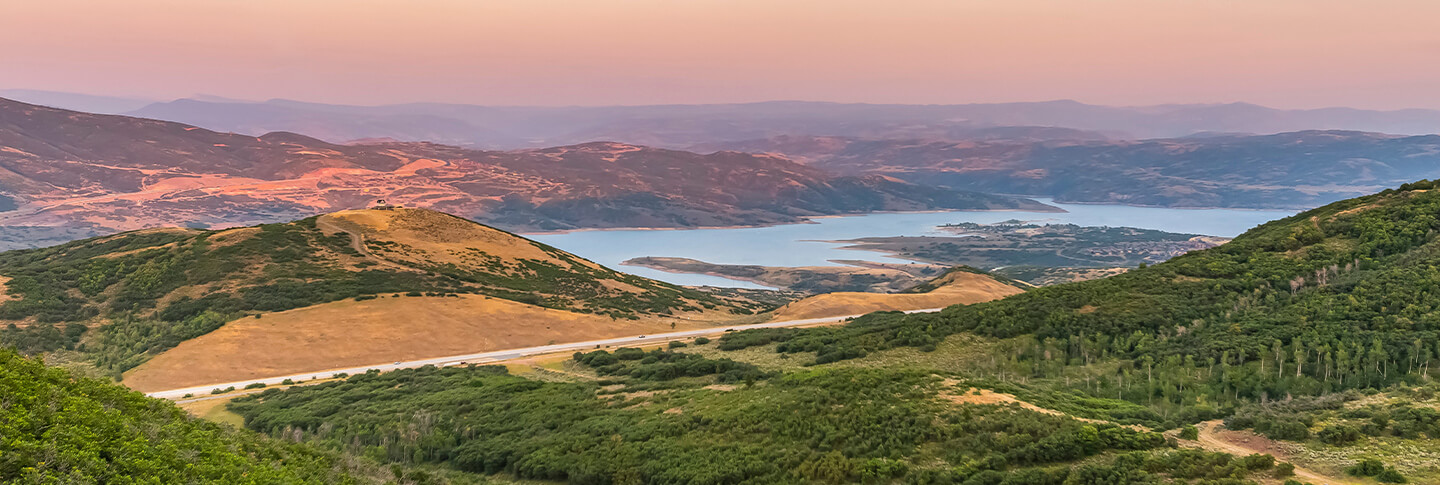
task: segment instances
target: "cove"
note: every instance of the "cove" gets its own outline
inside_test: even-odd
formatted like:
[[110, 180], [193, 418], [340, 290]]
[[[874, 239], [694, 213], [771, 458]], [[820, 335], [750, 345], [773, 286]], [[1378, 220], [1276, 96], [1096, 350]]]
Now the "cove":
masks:
[[1109, 205], [1060, 204], [1046, 199], [1036, 200], [1065, 209], [1067, 213], [1047, 213], [1012, 211], [876, 213], [850, 216], [814, 218], [811, 222], [763, 227], [674, 230], [594, 230], [546, 234], [530, 234], [526, 237], [560, 248], [614, 269], [677, 284], [754, 288], [765, 288], [754, 284], [715, 276], [671, 273], [640, 267], [619, 265], [622, 261], [641, 256], [685, 257], [713, 263], [776, 266], [809, 266], [836, 265], [829, 260], [839, 259], [893, 262], [898, 260], [876, 252], [839, 249], [845, 244], [827, 242], [868, 237], [941, 235], [936, 226], [959, 222], [992, 223], [1015, 219], [1040, 223], [1070, 223], [1086, 226], [1124, 226], [1173, 232], [1232, 237], [1262, 223], [1292, 215], [1296, 211], [1228, 209], [1182, 209]]

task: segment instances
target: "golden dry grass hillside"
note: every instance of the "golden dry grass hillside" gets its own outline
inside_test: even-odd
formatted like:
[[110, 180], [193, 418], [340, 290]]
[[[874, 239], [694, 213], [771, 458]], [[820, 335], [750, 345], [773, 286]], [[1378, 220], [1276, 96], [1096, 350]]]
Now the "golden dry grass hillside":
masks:
[[[631, 322], [660, 318], [688, 321], [728, 321], [749, 318], [774, 308], [779, 303], [757, 301], [735, 292], [720, 295], [618, 272], [564, 251], [455, 216], [424, 209], [348, 210], [286, 223], [214, 231], [186, 229], [136, 231], [33, 250], [0, 253], [0, 272], [6, 296], [0, 300], [0, 325], [15, 324], [26, 353], [77, 348], [106, 373], [127, 372], [182, 343], [260, 316], [347, 302], [364, 302], [395, 294], [453, 305], [453, 301], [490, 298], [533, 308], [536, 318], [554, 315], [545, 308], [622, 328]], [[419, 318], [427, 315], [424, 309], [393, 312], [393, 319]], [[333, 324], [365, 320], [326, 314]], [[475, 311], [473, 319], [490, 318], [485, 311]], [[405, 323], [425, 325], [424, 319]], [[355, 338], [367, 341], [358, 329]]]
[[812, 296], [783, 306], [773, 314], [772, 320], [779, 321], [863, 314], [878, 311], [898, 311], [946, 307], [955, 304], [969, 304], [993, 300], [1020, 293], [1025, 291], [1011, 284], [1000, 281], [989, 275], [962, 271], [952, 271], [927, 284], [933, 288], [926, 292], [889, 294], [850, 292], [838, 292]]
[[349, 210], [321, 216], [316, 221], [316, 227], [328, 235], [344, 234], [351, 238], [351, 247], [375, 265], [444, 275], [485, 288], [486, 293], [532, 304], [587, 313], [601, 313], [620, 318], [635, 318], [639, 315], [675, 315], [721, 317], [750, 313], [762, 307], [746, 300], [720, 298], [665, 283], [615, 271], [569, 253], [510, 233], [444, 213], [422, 209], [397, 208], [386, 210]]
[[[304, 266], [316, 284], [333, 284], [339, 276], [421, 282], [444, 289], [372, 284], [358, 295], [308, 301], [272, 312], [240, 313], [211, 331], [187, 338], [126, 370], [124, 383], [140, 390], [155, 390], [422, 358], [648, 333], [758, 317], [763, 305], [738, 296], [719, 296], [614, 271], [556, 248], [451, 215], [428, 210], [395, 208], [344, 211], [315, 218], [286, 230], [295, 241], [324, 241], [310, 244]], [[274, 267], [294, 264], [298, 258], [288, 257], [285, 262], [251, 265], [248, 278], [222, 278], [204, 287], [238, 293], [270, 282], [263, 276], [281, 274]], [[210, 234], [206, 241], [208, 250], [235, 247], [280, 229], [237, 229]], [[172, 293], [189, 297], [185, 302], [206, 301], [200, 286], [181, 286]], [[297, 278], [291, 285], [303, 294], [308, 280]], [[184, 244], [169, 243], [160, 249], [180, 249]]]
[[677, 322], [675, 329], [683, 330], [707, 326], [703, 322], [667, 319], [613, 320], [607, 317], [543, 308], [502, 299], [475, 295], [452, 297], [410, 297], [390, 295], [372, 300], [334, 302], [233, 321], [215, 331], [183, 343], [123, 375], [124, 384], [145, 392], [341, 368], [558, 343], [627, 336], [671, 330], [670, 322]]
[[451, 265], [470, 270], [493, 268], [497, 262], [530, 260], [565, 266], [576, 265], [593, 270], [600, 266], [516, 235], [441, 212], [409, 208], [395, 208], [387, 210], [347, 210], [320, 216], [316, 225], [327, 231], [339, 230], [352, 234], [357, 251], [380, 253], [384, 259], [416, 266]]

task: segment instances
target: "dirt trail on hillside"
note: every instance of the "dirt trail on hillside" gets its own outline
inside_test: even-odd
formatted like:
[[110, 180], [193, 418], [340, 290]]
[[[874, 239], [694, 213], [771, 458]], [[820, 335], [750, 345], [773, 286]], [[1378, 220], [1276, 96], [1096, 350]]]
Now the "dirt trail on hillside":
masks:
[[316, 220], [316, 227], [324, 233], [344, 233], [350, 236], [352, 248], [368, 260], [374, 261], [381, 264], [408, 271], [421, 271], [421, 270], [389, 260], [371, 253], [365, 245], [363, 234], [356, 230], [348, 229], [322, 216]]
[[962, 389], [958, 387], [959, 381], [947, 380], [943, 384], [961, 392], [941, 392], [940, 397], [949, 401], [962, 404], [1016, 404], [1024, 409], [1049, 415], [1062, 416], [1084, 422], [1099, 424], [1111, 424], [1132, 429], [1136, 431], [1147, 432], [1152, 430], [1138, 425], [1126, 425], [1108, 421], [1074, 416], [1055, 410], [1041, 407], [1032, 403], [1022, 400], [1011, 394], [995, 392], [990, 390], [970, 387]]
[[[1280, 461], [1292, 463], [1286, 451], [1274, 445], [1272, 441], [1262, 436], [1246, 431], [1225, 430], [1221, 419], [1198, 423], [1199, 441], [1179, 440], [1182, 444], [1197, 447], [1214, 452], [1222, 452], [1241, 457], [1255, 453], [1270, 454]], [[988, 390], [957, 386], [958, 381], [948, 380], [943, 384], [959, 392], [941, 392], [940, 397], [952, 402], [967, 404], [1016, 404], [1025, 409], [1046, 414], [1069, 417], [1083, 422], [1117, 424], [1107, 421], [1072, 416], [1056, 410], [1041, 407], [1019, 399], [1012, 395]], [[1324, 474], [1296, 465], [1294, 478], [1317, 485], [1362, 485], [1358, 481]], [[1133, 425], [1120, 425], [1139, 431], [1150, 431], [1144, 427]], [[1174, 436], [1176, 432], [1169, 432], [1166, 436]]]
[[[1291, 462], [1286, 451], [1278, 447], [1269, 439], [1251, 432], [1224, 429], [1222, 420], [1213, 420], [1197, 424], [1199, 430], [1198, 441], [1180, 440], [1184, 444], [1189, 444], [1211, 451], [1218, 451], [1240, 456], [1258, 453], [1272, 454], [1279, 461]], [[1304, 482], [1309, 482], [1319, 485], [1359, 485], [1361, 482], [1324, 474], [1296, 465], [1295, 470], [1296, 478]]]

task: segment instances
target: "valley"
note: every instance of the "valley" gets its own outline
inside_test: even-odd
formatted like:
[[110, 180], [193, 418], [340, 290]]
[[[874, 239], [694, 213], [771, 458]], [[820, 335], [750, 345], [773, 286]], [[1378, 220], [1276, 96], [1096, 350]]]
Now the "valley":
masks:
[[[927, 330], [903, 329], [857, 340], [874, 346], [895, 339], [922, 348], [918, 355], [850, 345], [849, 333], [879, 328], [908, 311], [946, 319], [965, 309], [1040, 294], [1046, 291], [970, 268], [854, 259], [825, 260], [826, 266], [721, 265], [686, 258], [653, 258], [636, 263], [778, 283], [791, 291], [685, 287], [618, 272], [578, 254], [441, 212], [381, 205], [373, 209], [340, 211], [287, 223], [225, 229], [149, 229], [0, 255], [11, 299], [0, 303], [0, 313], [25, 325], [0, 332], [0, 340], [32, 353], [75, 352], [132, 388], [174, 398], [247, 387], [192, 409], [273, 436], [331, 436], [360, 445], [335, 446], [301, 439], [328, 452], [377, 460], [442, 476], [540, 479], [589, 473], [565, 462], [549, 462], [550, 472], [523, 471], [509, 458], [490, 458], [381, 431], [380, 443], [356, 436], [346, 423], [372, 421], [390, 428], [414, 400], [465, 398], [492, 403], [557, 403], [571, 411], [569, 420], [542, 413], [434, 407], [440, 420], [495, 430], [483, 442], [518, 453], [582, 439], [592, 425], [665, 426], [677, 439], [664, 450], [644, 448], [668, 461], [694, 455], [727, 463], [719, 468], [668, 467], [716, 480], [734, 473], [777, 484], [796, 472], [854, 480], [869, 466], [888, 474], [945, 473], [922, 464], [980, 457], [994, 446], [970, 448], [906, 425], [885, 434], [904, 436], [887, 459], [872, 455], [861, 465], [842, 455], [786, 456], [778, 450], [803, 445], [787, 432], [752, 427], [753, 414], [782, 424], [788, 412], [822, 417], [843, 434], [893, 415], [906, 422], [940, 422], [962, 436], [978, 421], [1004, 434], [1030, 434], [1040, 440], [1089, 440], [1090, 426], [1104, 437], [1084, 451], [1051, 456], [1009, 447], [1017, 459], [1005, 472], [1033, 476], [1062, 472], [1054, 465], [1084, 458], [1114, 469], [1167, 467], [1194, 460], [1229, 461], [1227, 456], [1166, 449], [1157, 432], [1164, 420], [1138, 404], [1096, 403], [1063, 396], [1052, 380], [1028, 384], [1013, 362], [993, 360], [1018, 348], [1013, 337], [982, 336], [953, 347]], [[910, 226], [926, 235], [912, 238], [966, 240], [977, 253], [995, 247], [1088, 258], [1095, 268], [1158, 262], [1191, 249], [1201, 253], [1222, 240], [1159, 230], [1028, 222], [1017, 212], [935, 212], [818, 219], [811, 224], [681, 231], [588, 231], [537, 235], [540, 240], [577, 240], [645, 234], [678, 248], [665, 238], [699, 238], [738, 251], [746, 248], [716, 234], [777, 234], [748, 242], [770, 247], [763, 254], [792, 261], [825, 257], [825, 251], [776, 252], [788, 244], [860, 256], [855, 240], [807, 237]], [[1161, 228], [1179, 224], [1238, 232], [1247, 219], [1264, 213], [1188, 210], [1182, 222], [1162, 210], [1151, 219]], [[566, 350], [577, 354], [557, 369], [510, 375], [507, 367], [486, 364]], [[361, 396], [341, 413], [317, 403], [354, 387], [373, 397], [402, 388], [389, 409]], [[604, 448], [585, 445], [577, 452], [607, 466], [606, 477], [645, 463], [620, 461]], [[1145, 209], [1085, 207], [1056, 216], [1097, 222]], [[757, 439], [790, 445], [723, 452], [727, 443]], [[736, 430], [717, 433], [683, 420], [690, 416], [721, 421]], [[971, 400], [973, 391], [1014, 395], [1012, 401]], [[804, 348], [817, 331], [833, 344]], [[742, 465], [753, 456], [769, 456], [768, 465]], [[942, 443], [961, 454], [931, 454]], [[850, 397], [818, 398], [842, 388]], [[438, 442], [473, 442], [473, 438], [445, 437]], [[426, 441], [449, 433], [431, 427]], [[611, 247], [639, 252], [644, 244]], [[774, 407], [745, 407], [753, 399]]]
[[1, 1], [0, 98], [0, 485], [1440, 485], [1440, 97], [1440, 2], [1191, 1], [611, 2], [604, 1]]
[[[0, 340], [29, 353], [73, 352], [132, 388], [174, 398], [215, 395], [195, 412], [340, 456], [355, 456], [460, 480], [541, 480], [641, 473], [651, 481], [679, 472], [708, 481], [861, 481], [872, 472], [891, 477], [1068, 477], [1088, 473], [1138, 473], [1187, 480], [1221, 477], [1258, 482], [1286, 473], [1328, 480], [1376, 455], [1379, 473], [1429, 478], [1427, 465], [1397, 461], [1391, 450], [1430, 431], [1397, 426], [1363, 454], [1277, 453], [1284, 466], [1267, 456], [1239, 457], [1217, 442], [1171, 445], [1160, 432], [1225, 418], [1226, 427], [1290, 439], [1299, 422], [1311, 437], [1359, 414], [1330, 413], [1330, 398], [1389, 380], [1388, 393], [1423, 392], [1427, 365], [1423, 313], [1367, 320], [1390, 330], [1333, 333], [1342, 320], [1308, 314], [1319, 327], [1273, 344], [1251, 338], [1274, 322], [1313, 311], [1371, 312], [1364, 302], [1336, 307], [1332, 291], [1411, 277], [1396, 261], [1426, 261], [1429, 233], [1400, 227], [1384, 234], [1412, 234], [1407, 240], [1373, 236], [1376, 225], [1424, 225], [1436, 194], [1428, 181], [1262, 224], [1231, 239], [1108, 225], [1109, 218], [1155, 210], [1152, 228], [1185, 224], [1234, 235], [1254, 212], [1085, 207], [1051, 218], [1017, 218], [1024, 213], [904, 213], [822, 219], [810, 224], [687, 231], [597, 231], [539, 235], [538, 239], [599, 240], [635, 234], [708, 240], [717, 247], [745, 250], [716, 234], [788, 234], [749, 240], [790, 261], [825, 258], [826, 251], [774, 252], [788, 244], [853, 255], [879, 252], [869, 243], [917, 260], [956, 245], [950, 255], [988, 266], [1045, 267], [1057, 256], [1080, 262], [1047, 269], [1095, 272], [1140, 266], [1102, 279], [1038, 288], [976, 269], [857, 259], [826, 259], [827, 266], [724, 265], [673, 256], [634, 261], [675, 271], [699, 271], [787, 286], [791, 292], [687, 287], [618, 272], [578, 254], [441, 212], [393, 207], [341, 211], [291, 222], [221, 230], [153, 229], [83, 240], [45, 249], [0, 253], [0, 271], [11, 299], [0, 303], [0, 314], [25, 326], [0, 331]], [[884, 239], [802, 238], [900, 227], [919, 228], [921, 235]], [[506, 361], [560, 352], [574, 355], [530, 371]], [[629, 445], [617, 447], [587, 440], [595, 426], [609, 427]], [[463, 401], [485, 405], [423, 405], [440, 427], [409, 420], [419, 405]], [[562, 445], [591, 463], [536, 458]], [[813, 446], [853, 450], [792, 455], [784, 451]], [[1008, 436], [1012, 443], [975, 442], [976, 432]], [[1398, 334], [1403, 317], [1416, 334], [1416, 348]], [[1001, 449], [1003, 465], [971, 466]], [[1371, 409], [1420, 416], [1392, 402]], [[818, 420], [830, 431], [820, 439], [805, 431]], [[476, 436], [455, 433], [466, 426], [489, 430]], [[479, 450], [479, 444], [508, 451], [498, 457]], [[895, 286], [855, 275], [887, 276]]]

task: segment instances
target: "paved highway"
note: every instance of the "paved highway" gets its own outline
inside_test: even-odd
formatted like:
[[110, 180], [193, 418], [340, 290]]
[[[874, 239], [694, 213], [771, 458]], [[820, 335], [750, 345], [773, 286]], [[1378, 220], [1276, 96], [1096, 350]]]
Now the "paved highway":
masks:
[[[188, 394], [198, 397], [210, 394], [213, 389], [233, 387], [240, 389], [249, 384], [262, 383], [269, 385], [281, 384], [284, 380], [307, 381], [319, 378], [328, 378], [337, 373], [360, 374], [372, 370], [387, 371], [405, 368], [416, 368], [428, 365], [438, 366], [491, 363], [535, 355], [591, 349], [608, 346], [634, 346], [652, 344], [693, 337], [719, 335], [729, 331], [764, 328], [790, 327], [837, 322], [862, 315], [848, 315], [846, 316], [817, 318], [709, 328], [685, 331], [540, 346], [487, 352], [339, 369], [320, 370], [292, 375], [263, 378], [152, 392], [147, 396], [171, 399], [182, 398]], [[925, 313], [938, 311], [942, 308], [908, 310], [904, 313]]]

